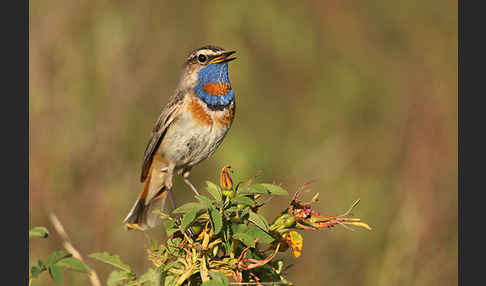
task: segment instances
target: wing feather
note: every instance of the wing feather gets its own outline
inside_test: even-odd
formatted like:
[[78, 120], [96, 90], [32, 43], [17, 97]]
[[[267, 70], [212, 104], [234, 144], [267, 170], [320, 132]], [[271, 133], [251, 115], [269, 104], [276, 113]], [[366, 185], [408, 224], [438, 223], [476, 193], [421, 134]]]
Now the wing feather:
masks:
[[146, 178], [151, 165], [153, 156], [157, 149], [166, 132], [168, 127], [174, 120], [178, 116], [181, 111], [181, 107], [183, 102], [184, 95], [184, 91], [179, 91], [173, 96], [171, 98], [166, 106], [165, 106], [153, 128], [151, 136], [150, 136], [144, 153], [144, 157], [142, 167], [141, 178], [141, 182], [144, 182]]

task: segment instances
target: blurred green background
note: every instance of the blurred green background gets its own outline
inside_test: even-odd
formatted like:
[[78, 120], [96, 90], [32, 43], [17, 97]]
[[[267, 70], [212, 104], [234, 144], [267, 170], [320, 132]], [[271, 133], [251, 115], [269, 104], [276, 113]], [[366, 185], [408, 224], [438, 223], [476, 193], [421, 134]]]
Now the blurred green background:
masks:
[[[29, 108], [30, 118], [29, 209], [30, 227], [44, 225], [52, 231], [49, 240], [31, 240], [29, 252], [32, 262], [63, 246], [48, 219], [48, 214], [54, 211], [64, 225], [76, 248], [83, 254], [104, 251], [117, 253], [140, 274], [149, 267], [144, 248], [146, 240], [140, 232], [124, 232], [122, 222], [141, 189], [139, 179], [143, 153], [152, 127], [175, 88], [184, 58], [192, 50], [206, 44], [213, 44], [238, 51], [238, 59], [230, 64], [230, 76], [237, 100], [236, 117], [232, 128], [216, 154], [192, 170], [192, 181], [202, 190], [205, 180], [216, 181], [222, 164], [231, 164], [235, 170], [234, 179], [246, 180], [262, 169], [261, 182], [280, 182], [291, 192], [312, 179], [312, 191], [321, 193], [318, 207], [323, 214], [337, 215], [345, 211], [356, 198], [362, 199], [354, 214], [373, 226], [372, 232], [359, 229], [354, 233], [338, 227], [331, 231], [305, 232], [303, 255], [296, 260], [287, 253], [286, 263], [295, 264], [287, 276], [297, 285], [458, 285], [458, 240], [457, 71], [457, 1], [159, 1], [82, 1], [30, 1], [29, 56]], [[180, 204], [192, 199], [192, 194], [179, 177], [175, 183], [176, 201]], [[264, 211], [265, 216], [275, 217], [291, 198], [275, 198]], [[89, 285], [87, 275], [66, 272], [65, 285]], [[111, 268], [88, 258], [88, 264], [96, 269], [104, 284]], [[33, 285], [54, 285], [47, 274]]]

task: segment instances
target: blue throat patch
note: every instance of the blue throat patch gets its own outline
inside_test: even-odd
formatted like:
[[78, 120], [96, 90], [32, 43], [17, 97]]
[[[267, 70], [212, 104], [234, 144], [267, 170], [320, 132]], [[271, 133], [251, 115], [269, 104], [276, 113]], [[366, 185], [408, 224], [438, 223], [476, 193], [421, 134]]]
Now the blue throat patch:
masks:
[[198, 71], [198, 83], [195, 88], [198, 98], [204, 101], [207, 105], [215, 107], [220, 106], [227, 106], [233, 101], [234, 97], [234, 92], [229, 84], [229, 90], [223, 95], [214, 95], [210, 94], [203, 89], [204, 86], [209, 84], [216, 83], [225, 83], [230, 84], [228, 73], [228, 67], [227, 63], [216, 63], [212, 64], [209, 64]]

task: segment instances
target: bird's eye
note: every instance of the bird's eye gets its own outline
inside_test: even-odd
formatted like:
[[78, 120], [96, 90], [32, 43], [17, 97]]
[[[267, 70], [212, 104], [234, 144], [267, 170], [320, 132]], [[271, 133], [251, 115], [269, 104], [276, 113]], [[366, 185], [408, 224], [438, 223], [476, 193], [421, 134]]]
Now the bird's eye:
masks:
[[207, 59], [207, 57], [205, 55], [201, 54], [198, 56], [198, 61], [202, 63], [204, 63]]

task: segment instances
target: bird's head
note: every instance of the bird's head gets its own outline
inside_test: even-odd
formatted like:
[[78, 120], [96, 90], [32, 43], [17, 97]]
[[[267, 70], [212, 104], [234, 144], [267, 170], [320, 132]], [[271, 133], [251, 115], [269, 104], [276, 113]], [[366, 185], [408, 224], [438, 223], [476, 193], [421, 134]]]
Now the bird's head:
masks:
[[200, 99], [210, 106], [227, 106], [234, 98], [234, 94], [230, 84], [228, 72], [228, 62], [237, 58], [231, 57], [236, 51], [227, 51], [220, 47], [214, 46], [204, 46], [191, 52], [185, 61], [181, 78], [179, 84], [179, 89], [183, 89], [192, 88]]

